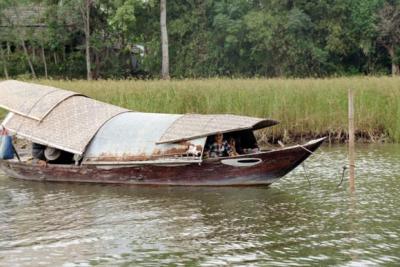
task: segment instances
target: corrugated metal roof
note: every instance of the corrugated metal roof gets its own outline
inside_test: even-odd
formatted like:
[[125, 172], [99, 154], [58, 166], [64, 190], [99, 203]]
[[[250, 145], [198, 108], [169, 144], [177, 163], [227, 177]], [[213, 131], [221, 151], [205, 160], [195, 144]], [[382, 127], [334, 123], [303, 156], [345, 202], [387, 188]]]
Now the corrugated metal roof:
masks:
[[209, 115], [187, 114], [177, 120], [167, 129], [158, 142], [159, 143], [166, 143], [182, 141], [212, 135], [219, 132], [224, 133], [247, 129], [258, 129], [268, 127], [277, 124], [278, 122], [274, 120], [257, 118], [244, 116], [230, 115], [229, 114], [223, 115]]
[[[107, 122], [97, 133], [89, 145], [84, 158], [84, 163], [94, 162], [121, 162], [144, 161], [153, 161], [162, 160], [166, 158], [180, 158], [186, 154], [189, 143], [173, 144], [155, 144], [164, 132], [178, 119], [183, 115], [178, 115], [151, 113], [128, 112], [116, 116]], [[200, 138], [189, 142], [200, 152], [197, 158], [199, 157], [205, 144], [206, 138]]]
[[0, 82], [0, 107], [11, 111], [17, 114], [36, 120], [43, 120], [46, 115], [61, 102], [67, 98], [76, 95], [81, 95], [73, 92], [46, 86], [11, 80]]
[[15, 133], [32, 141], [67, 151], [73, 153], [82, 155], [88, 144], [101, 126], [111, 118], [128, 110], [81, 96], [73, 96], [68, 98], [55, 107], [41, 122], [16, 114], [7, 118], [3, 123], [6, 128]]

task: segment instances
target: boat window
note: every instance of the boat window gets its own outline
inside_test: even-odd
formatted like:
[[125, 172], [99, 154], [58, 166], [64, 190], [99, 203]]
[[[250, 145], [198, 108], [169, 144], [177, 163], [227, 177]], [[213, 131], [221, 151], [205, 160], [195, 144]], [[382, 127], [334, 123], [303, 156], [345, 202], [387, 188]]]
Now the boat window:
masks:
[[230, 150], [224, 149], [223, 147], [219, 147], [221, 151], [215, 151], [215, 146], [217, 135], [212, 135], [207, 137], [204, 155], [205, 158], [210, 157], [222, 157], [235, 156], [255, 153], [259, 152], [259, 148], [256, 139], [252, 130], [244, 130], [228, 133], [223, 133], [223, 143], [228, 145]]
[[39, 161], [44, 161], [50, 164], [74, 164], [74, 155], [71, 153], [50, 147], [35, 143], [32, 143], [32, 158], [36, 161], [41, 162]]

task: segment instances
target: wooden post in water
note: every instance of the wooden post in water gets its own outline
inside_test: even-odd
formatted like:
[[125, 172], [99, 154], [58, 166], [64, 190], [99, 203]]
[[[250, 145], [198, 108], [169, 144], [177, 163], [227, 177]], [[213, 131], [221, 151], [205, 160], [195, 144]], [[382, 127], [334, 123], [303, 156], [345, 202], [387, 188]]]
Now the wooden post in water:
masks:
[[349, 129], [349, 144], [348, 142], [349, 148], [349, 179], [350, 191], [353, 192], [355, 191], [355, 137], [354, 116], [354, 94], [352, 89], [348, 89], [348, 115], [349, 123], [348, 121]]

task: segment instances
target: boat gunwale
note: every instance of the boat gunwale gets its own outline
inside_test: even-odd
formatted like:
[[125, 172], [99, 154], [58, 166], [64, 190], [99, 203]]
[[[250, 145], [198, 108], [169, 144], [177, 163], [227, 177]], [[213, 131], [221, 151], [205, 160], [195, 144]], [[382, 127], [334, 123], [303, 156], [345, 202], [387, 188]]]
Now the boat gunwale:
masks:
[[[304, 150], [311, 154], [314, 151], [310, 151], [307, 147], [323, 142], [327, 137], [323, 137], [321, 138], [311, 140], [306, 143], [301, 145], [299, 144], [286, 147], [280, 148], [248, 154], [244, 154], [236, 156], [219, 157], [213, 158], [190, 160], [169, 159], [165, 160], [128, 161], [104, 161], [86, 162], [83, 164], [78, 165], [70, 164], [49, 164], [45, 167], [51, 166], [58, 167], [66, 167], [70, 168], [73, 167], [79, 169], [86, 167], [96, 168], [97, 167], [116, 167], [114, 168], [139, 167], [145, 165], [163, 166], [174, 165], [174, 167], [186, 166], [192, 164], [200, 164], [198, 165], [209, 163], [220, 163], [220, 161], [228, 159], [237, 159], [261, 157], [268, 154], [280, 152], [290, 150], [295, 150], [299, 148]], [[0, 162], [9, 162], [13, 164], [20, 164], [25, 165], [28, 163], [25, 161], [19, 162], [16, 158], [9, 160], [0, 160]]]

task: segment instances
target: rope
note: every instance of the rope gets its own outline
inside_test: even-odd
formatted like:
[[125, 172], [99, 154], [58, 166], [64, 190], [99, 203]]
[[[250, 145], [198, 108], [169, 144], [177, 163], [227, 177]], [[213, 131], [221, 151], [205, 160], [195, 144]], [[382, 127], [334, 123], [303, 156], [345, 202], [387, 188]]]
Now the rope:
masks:
[[[345, 173], [348, 168], [347, 166], [351, 167], [355, 167], [355, 165], [353, 164], [348, 164], [342, 167], [342, 172], [341, 179], [337, 187], [340, 187], [342, 185], [344, 178]], [[306, 177], [308, 181], [310, 186], [311, 186], [311, 184], [308, 176], [307, 173], [304, 162], [302, 164], [305, 174], [305, 178]], [[298, 144], [298, 146], [308, 152], [313, 155], [315, 154], [314, 152], [308, 149], [302, 145]]]
[[[309, 186], [311, 186], [311, 182], [308, 174], [306, 168], [304, 161], [301, 164], [303, 168], [304, 172], [304, 176], [305, 176], [308, 182]], [[298, 144], [298, 146], [311, 154], [314, 155], [314, 152], [308, 149], [302, 145]]]
[[298, 144], [299, 148], [300, 147], [311, 154], [314, 154], [314, 152], [308, 149], [302, 145]]
[[347, 170], [347, 166], [343, 166], [342, 168], [343, 168], [342, 172], [342, 176], [340, 182], [337, 186], [338, 187], [340, 187], [344, 179], [345, 171]]
[[304, 172], [304, 176], [305, 176], [309, 184], [309, 186], [311, 186], [311, 182], [308, 175], [306, 168], [306, 166], [304, 162], [301, 163], [303, 164], [301, 164], [303, 168]]

